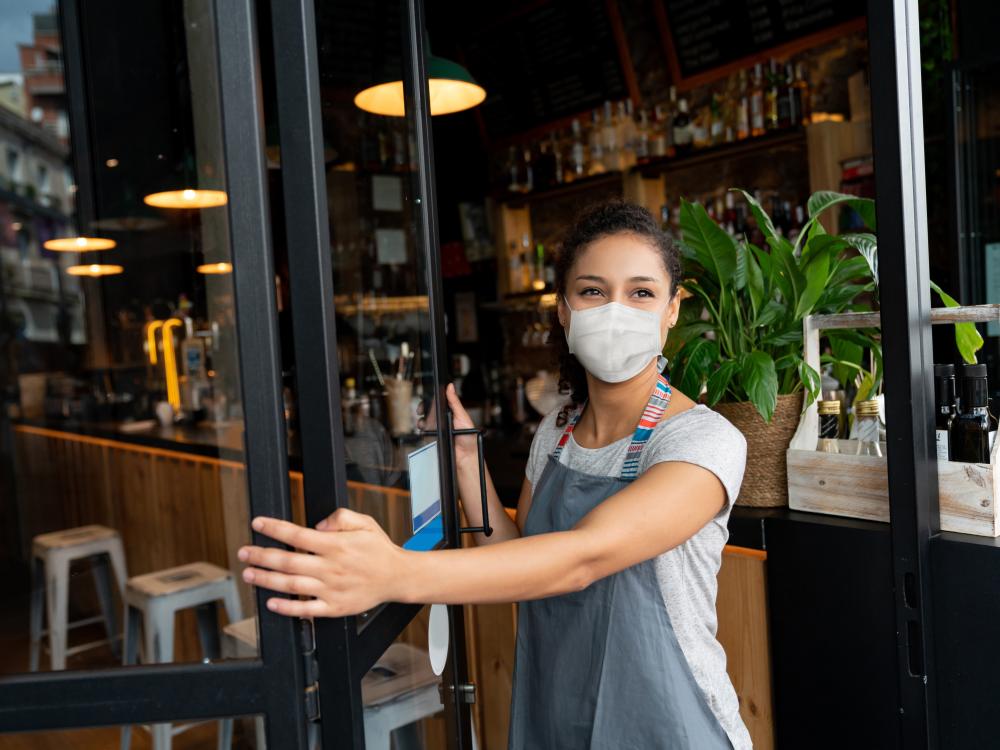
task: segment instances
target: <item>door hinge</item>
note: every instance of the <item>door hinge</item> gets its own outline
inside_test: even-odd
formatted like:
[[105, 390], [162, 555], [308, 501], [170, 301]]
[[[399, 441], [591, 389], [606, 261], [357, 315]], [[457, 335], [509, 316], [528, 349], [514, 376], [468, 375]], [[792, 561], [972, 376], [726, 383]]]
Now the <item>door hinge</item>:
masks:
[[[461, 683], [457, 686], [458, 700], [467, 704], [476, 704], [476, 685], [473, 683]], [[442, 704], [445, 700], [445, 692], [446, 688], [450, 691], [456, 691], [456, 685], [446, 685], [442, 682], [439, 686], [439, 692], [441, 696]]]
[[318, 722], [320, 718], [320, 708], [318, 678], [319, 668], [316, 656], [316, 644], [314, 627], [311, 620], [300, 620], [301, 626], [301, 635], [305, 689], [305, 698], [304, 702], [307, 720], [311, 722]]

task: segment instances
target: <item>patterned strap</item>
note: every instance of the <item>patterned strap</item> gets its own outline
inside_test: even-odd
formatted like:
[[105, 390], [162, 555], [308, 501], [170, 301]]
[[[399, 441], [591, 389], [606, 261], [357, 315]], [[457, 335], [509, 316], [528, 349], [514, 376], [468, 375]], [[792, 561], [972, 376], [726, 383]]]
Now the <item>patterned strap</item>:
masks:
[[[670, 401], [671, 391], [667, 377], [661, 374], [647, 404], [627, 450], [620, 478], [629, 481], [633, 480], [639, 476], [639, 464], [642, 451], [660, 420]], [[585, 403], [572, 414], [552, 455], [558, 461], [560, 456], [583, 412]]]

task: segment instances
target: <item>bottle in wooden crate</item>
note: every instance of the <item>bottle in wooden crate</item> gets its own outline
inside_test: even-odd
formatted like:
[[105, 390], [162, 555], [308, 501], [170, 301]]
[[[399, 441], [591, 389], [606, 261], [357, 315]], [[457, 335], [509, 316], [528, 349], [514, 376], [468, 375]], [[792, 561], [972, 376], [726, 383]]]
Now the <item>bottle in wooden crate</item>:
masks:
[[935, 417], [936, 425], [935, 431], [937, 455], [938, 460], [950, 460], [950, 434], [956, 411], [956, 394], [954, 370], [954, 364], [935, 364], [934, 368], [936, 413]]
[[819, 437], [816, 449], [829, 453], [839, 453], [840, 421], [841, 403], [837, 400], [830, 400], [826, 401], [819, 401], [818, 405], [819, 423]]
[[975, 463], [989, 463], [991, 443], [991, 422], [988, 410], [987, 366], [983, 364], [963, 365], [961, 413], [953, 420], [950, 433], [950, 456], [952, 461]]
[[877, 399], [870, 399], [859, 402], [856, 407], [855, 416], [857, 421], [856, 432], [857, 446], [856, 455], [882, 456], [880, 442], [882, 427], [880, 416], [879, 403]]

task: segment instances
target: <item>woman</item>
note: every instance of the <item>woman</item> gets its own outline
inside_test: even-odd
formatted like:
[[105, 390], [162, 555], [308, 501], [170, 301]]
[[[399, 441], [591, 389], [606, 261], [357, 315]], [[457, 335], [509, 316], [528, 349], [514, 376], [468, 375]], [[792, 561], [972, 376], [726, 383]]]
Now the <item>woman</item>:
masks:
[[[533, 442], [514, 523], [504, 513], [491, 481], [487, 482], [493, 536], [478, 536], [476, 548], [414, 553], [395, 546], [371, 517], [340, 509], [313, 531], [272, 519], [254, 519], [255, 530], [316, 554], [312, 556], [252, 546], [241, 549], [246, 581], [271, 590], [314, 597], [308, 600], [270, 598], [268, 608], [293, 617], [357, 614], [385, 601], [452, 604], [520, 601], [509, 745], [512, 749], [593, 748], [750, 748], [716, 632], [716, 577], [727, 536], [727, 518], [743, 477], [746, 449], [742, 435], [719, 415], [671, 388], [662, 373], [661, 348], [679, 313], [679, 253], [646, 209], [616, 200], [586, 210], [567, 234], [556, 268], [560, 333], [554, 336], [570, 401], [542, 420]], [[482, 523], [475, 441], [462, 438], [455, 447], [458, 485], [470, 523]], [[473, 426], [451, 386], [446, 391], [457, 427]]]

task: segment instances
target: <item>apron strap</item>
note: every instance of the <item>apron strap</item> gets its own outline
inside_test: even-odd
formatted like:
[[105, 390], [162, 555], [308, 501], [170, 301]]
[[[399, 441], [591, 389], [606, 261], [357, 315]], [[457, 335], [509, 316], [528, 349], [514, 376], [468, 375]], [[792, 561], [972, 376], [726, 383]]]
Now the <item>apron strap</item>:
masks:
[[[624, 480], [633, 480], [638, 477], [639, 463], [642, 451], [660, 420], [670, 401], [671, 391], [666, 375], [660, 374], [655, 387], [645, 408], [627, 451], [620, 478]], [[585, 404], [581, 404], [569, 418], [565, 428], [552, 454], [556, 461], [560, 461], [561, 454], [582, 414]]]
[[668, 379], [665, 375], [660, 374], [657, 383], [644, 411], [627, 451], [626, 456], [620, 476], [622, 480], [630, 481], [638, 478], [641, 453], [670, 402], [671, 391]]

